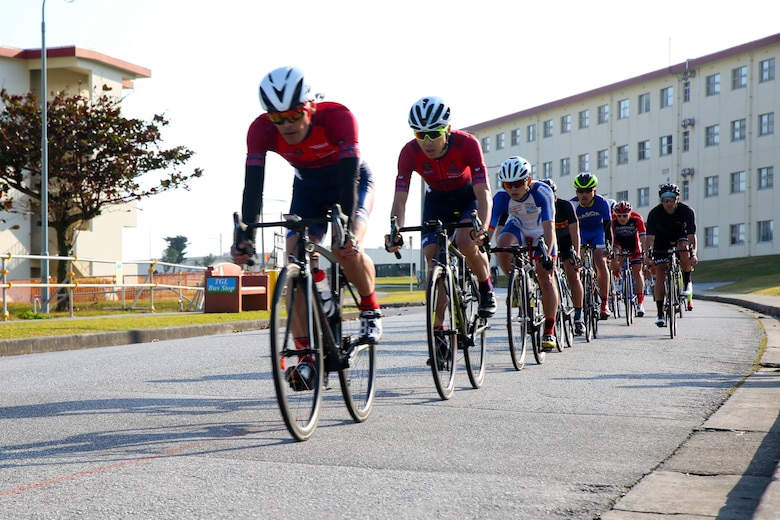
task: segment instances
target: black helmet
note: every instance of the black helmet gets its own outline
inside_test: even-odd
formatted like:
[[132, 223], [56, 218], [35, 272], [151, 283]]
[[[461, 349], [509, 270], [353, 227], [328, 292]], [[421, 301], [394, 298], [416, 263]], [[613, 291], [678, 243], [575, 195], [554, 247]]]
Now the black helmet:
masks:
[[671, 183], [665, 183], [660, 186], [659, 191], [659, 198], [669, 197], [673, 197], [672, 196], [676, 197], [680, 195], [680, 191], [679, 187], [675, 184]]
[[554, 193], [557, 193], [557, 186], [552, 179], [548, 178], [543, 178], [545, 179], [540, 179], [539, 182], [541, 182], [547, 185], [552, 189]]

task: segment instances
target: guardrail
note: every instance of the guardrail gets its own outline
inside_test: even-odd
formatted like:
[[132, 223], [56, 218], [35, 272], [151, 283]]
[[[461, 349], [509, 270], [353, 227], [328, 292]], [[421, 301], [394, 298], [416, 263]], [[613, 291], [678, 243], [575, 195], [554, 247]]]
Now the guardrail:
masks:
[[[155, 293], [159, 296], [161, 292], [171, 292], [177, 297], [180, 311], [202, 310], [206, 267], [161, 262], [155, 259], [120, 262], [109, 260], [63, 256], [15, 255], [8, 253], [0, 257], [0, 290], [2, 290], [2, 319], [7, 322], [9, 317], [8, 306], [10, 294], [14, 293], [14, 301], [25, 301], [33, 305], [34, 313], [42, 306], [40, 291], [34, 291], [45, 287], [59, 290], [51, 292], [49, 304], [55, 303], [61, 296], [59, 289], [65, 289], [70, 316], [74, 317], [74, 300], [87, 296], [94, 301], [101, 297], [105, 301], [121, 301], [121, 310], [139, 310], [139, 302], [146, 301], [143, 297], [145, 293], [149, 294], [149, 306], [144, 309], [154, 312]], [[62, 283], [27, 280], [8, 280], [7, 263], [13, 260], [45, 260], [68, 261], [67, 280]], [[105, 263], [117, 266], [116, 273], [112, 275], [99, 275], [87, 277], [76, 277], [73, 266], [73, 262]], [[121, 272], [126, 264], [149, 265], [143, 282], [128, 283], [127, 279], [141, 275], [125, 275]], [[179, 269], [178, 273], [157, 273], [157, 267]], [[128, 290], [133, 296], [132, 305], [127, 306], [127, 299]], [[19, 293], [18, 289], [25, 289], [29, 290], [26, 296]], [[106, 282], [94, 281], [101, 278], [112, 279]]]

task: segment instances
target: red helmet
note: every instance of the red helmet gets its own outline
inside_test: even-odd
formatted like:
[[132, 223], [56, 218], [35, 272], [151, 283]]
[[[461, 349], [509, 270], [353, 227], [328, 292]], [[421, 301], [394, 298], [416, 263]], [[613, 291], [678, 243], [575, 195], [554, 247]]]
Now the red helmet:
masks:
[[619, 214], [627, 214], [631, 213], [632, 209], [631, 204], [627, 201], [624, 200], [617, 203], [614, 208], [614, 213]]

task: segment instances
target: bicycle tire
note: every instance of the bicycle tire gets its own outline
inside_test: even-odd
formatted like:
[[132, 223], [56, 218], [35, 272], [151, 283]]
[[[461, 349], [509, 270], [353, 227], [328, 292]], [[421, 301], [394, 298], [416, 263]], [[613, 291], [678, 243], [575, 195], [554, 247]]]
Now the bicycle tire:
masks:
[[358, 341], [360, 336], [360, 320], [345, 318], [345, 308], [358, 306], [356, 291], [340, 272], [336, 276], [333, 287], [338, 287], [337, 301], [339, 301], [340, 318], [338, 324], [336, 337], [340, 338], [340, 353], [346, 356], [346, 367], [339, 371], [339, 378], [342, 394], [347, 408], [354, 421], [359, 423], [365, 421], [369, 415], [373, 406], [376, 388], [376, 373], [377, 351], [376, 345]]
[[[315, 313], [301, 312], [292, 312], [292, 308], [302, 310], [306, 304], [304, 294], [306, 281], [302, 278], [300, 267], [296, 264], [289, 264], [279, 273], [272, 300], [270, 331], [271, 335], [270, 342], [272, 370], [277, 401], [287, 429], [298, 441], [308, 440], [316, 429], [322, 408], [322, 393], [325, 376], [320, 329], [321, 325]], [[295, 346], [294, 337], [299, 335], [301, 330], [308, 334], [310, 345], [305, 355], [310, 356], [315, 370], [315, 376], [310, 390], [295, 390], [286, 377], [286, 370], [292, 366], [293, 357], [298, 363], [299, 353]], [[301, 314], [305, 323], [299, 324], [297, 320]], [[311, 313], [311, 322], [307, 316]]]
[[533, 306], [531, 310], [532, 321], [531, 322], [531, 337], [534, 357], [538, 365], [543, 364], [546, 358], [546, 352], [542, 349], [541, 344], [544, 322], [545, 320], [542, 301], [541, 289], [538, 283], [536, 283], [532, 296]]
[[559, 270], [557, 274], [561, 290], [560, 304], [562, 323], [562, 333], [565, 343], [564, 348], [571, 348], [574, 344], [574, 319], [573, 321], [574, 305], [571, 290], [565, 272]]
[[[438, 265], [432, 268], [426, 294], [426, 313], [428, 345], [430, 365], [435, 385], [441, 399], [446, 400], [450, 398], [454, 392], [455, 384], [457, 349], [457, 331], [455, 325], [453, 309], [454, 305], [450, 274], [444, 267]], [[437, 321], [441, 324], [441, 328], [436, 328]], [[438, 352], [440, 344], [442, 349], [441, 356]]]
[[524, 274], [515, 267], [510, 274], [507, 295], [507, 327], [510, 355], [514, 368], [518, 371], [524, 369], [528, 340], [528, 317], [525, 311], [528, 307], [527, 300], [526, 280]]
[[633, 281], [630, 271], [623, 270], [622, 274], [623, 280], [623, 303], [625, 311], [625, 317], [627, 326], [630, 326], [633, 322], [633, 318], [635, 310], [634, 306]]
[[593, 316], [594, 308], [593, 310], [592, 292], [590, 278], [590, 272], [586, 271], [583, 276], [583, 322], [585, 330], [584, 334], [586, 342], [590, 342], [592, 338], [593, 322]]
[[598, 331], [600, 316], [601, 301], [596, 284], [596, 278], [594, 274], [591, 278], [592, 289], [591, 296], [593, 304], [592, 307], [593, 312], [591, 317], [592, 321], [592, 330], [591, 332], [593, 340], [598, 338]]
[[484, 382], [485, 370], [486, 338], [487, 320], [478, 316], [479, 298], [478, 281], [475, 275], [470, 273], [465, 283], [465, 291], [462, 297], [463, 314], [466, 319], [469, 333], [467, 337], [459, 337], [464, 356], [468, 376], [471, 384], [474, 389], [480, 388]]
[[673, 339], [676, 335], [676, 327], [675, 290], [673, 281], [674, 273], [672, 272], [668, 272], [665, 282], [666, 294], [666, 306], [665, 310], [670, 338]]

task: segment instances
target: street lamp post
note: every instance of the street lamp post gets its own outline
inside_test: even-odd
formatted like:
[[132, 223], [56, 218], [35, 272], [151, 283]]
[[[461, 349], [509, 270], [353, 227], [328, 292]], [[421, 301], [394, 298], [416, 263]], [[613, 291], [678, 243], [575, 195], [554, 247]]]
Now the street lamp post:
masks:
[[[47, 285], [49, 281], [49, 274], [48, 247], [49, 243], [48, 234], [48, 144], [47, 121], [47, 100], [48, 96], [47, 77], [47, 56], [45, 32], [45, 10], [46, 0], [42, 0], [41, 23], [41, 78], [42, 114], [41, 155], [41, 216], [42, 234], [41, 267], [41, 280], [44, 285], [41, 290], [41, 297], [42, 303], [41, 310], [44, 314], [49, 312], [49, 289]], [[75, 0], [64, 0], [69, 4]]]

